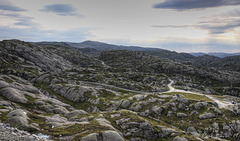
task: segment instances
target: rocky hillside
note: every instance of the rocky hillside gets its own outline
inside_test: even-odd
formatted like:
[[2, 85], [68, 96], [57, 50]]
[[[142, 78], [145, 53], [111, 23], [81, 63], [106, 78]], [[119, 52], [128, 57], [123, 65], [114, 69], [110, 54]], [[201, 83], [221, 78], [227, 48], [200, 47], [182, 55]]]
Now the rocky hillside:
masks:
[[163, 50], [158, 50], [146, 50], [142, 52], [145, 52], [147, 54], [160, 57], [162, 58], [166, 58], [171, 60], [180, 62], [181, 63], [191, 65], [200, 68], [213, 68], [221, 70], [239, 71], [238, 72], [240, 71], [240, 63], [239, 65], [240, 60], [240, 56], [238, 55], [230, 56], [226, 57], [222, 57], [222, 58], [211, 55], [207, 55], [195, 56], [192, 55], [187, 53], [180, 53]]
[[59, 46], [63, 46], [72, 47], [76, 48], [85, 54], [89, 55], [87, 56], [98, 57], [102, 52], [107, 51], [118, 50], [139, 51], [144, 52], [144, 53], [152, 56], [156, 56], [161, 58], [165, 58], [170, 60], [175, 61], [186, 64], [196, 66], [194, 67], [207, 68], [213, 68], [223, 70], [240, 71], [239, 57], [238, 53], [234, 54], [230, 54], [212, 53], [206, 54], [202, 53], [198, 54], [180, 53], [173, 51], [166, 50], [157, 48], [146, 48], [134, 46], [122, 46], [110, 44], [94, 41], [85, 41], [80, 43], [64, 42], [41, 42], [33, 43], [39, 45]]
[[214, 68], [208, 67], [210, 68], [202, 68], [196, 67], [192, 65], [182, 64], [178, 62], [175, 62], [171, 60], [157, 57], [148, 55], [142, 52], [135, 52], [123, 50], [119, 50], [113, 51], [104, 52], [100, 55], [99, 59], [104, 61], [107, 64], [113, 67], [121, 69], [129, 69], [127, 70], [142, 72], [147, 73], [151, 72], [156, 73], [163, 73], [174, 78], [177, 82], [176, 84], [185, 89], [189, 86], [189, 87], [194, 88], [201, 90], [206, 90], [206, 88], [210, 89], [214, 89], [214, 87], [220, 87], [218, 86], [227, 87], [232, 86], [239, 87], [240, 79], [236, 78], [240, 74], [237, 72], [225, 71]]
[[[62, 44], [57, 44], [53, 45], [45, 44], [38, 45], [17, 40], [5, 40], [0, 43], [0, 119], [1, 123], [0, 134], [0, 140], [61, 140], [100, 141], [122, 141], [126, 140], [133, 141], [163, 140], [170, 141], [204, 140], [208, 141], [225, 139], [228, 140], [239, 140], [240, 124], [240, 113], [239, 98], [232, 96], [223, 96], [223, 91], [230, 95], [240, 95], [237, 87], [239, 84], [238, 73], [231, 71], [220, 71], [213, 69], [200, 69], [191, 65], [182, 64], [171, 60], [145, 54], [146, 53], [135, 51], [112, 51], [102, 52], [99, 58], [94, 58], [88, 55], [84, 51]], [[170, 80], [174, 82], [173, 87], [212, 94], [214, 89], [220, 95], [210, 95], [191, 93], [186, 91], [178, 92], [171, 91]], [[230, 81], [232, 86], [229, 88]], [[230, 80], [234, 77], [234, 81]], [[234, 101], [235, 104], [230, 103]], [[18, 137], [12, 138], [17, 135]]]

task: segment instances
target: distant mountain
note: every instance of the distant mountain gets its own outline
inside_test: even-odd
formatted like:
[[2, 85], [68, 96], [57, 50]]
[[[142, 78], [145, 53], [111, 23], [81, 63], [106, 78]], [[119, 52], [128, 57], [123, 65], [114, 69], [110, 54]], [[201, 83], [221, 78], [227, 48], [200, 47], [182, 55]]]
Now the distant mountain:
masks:
[[191, 55], [196, 56], [210, 55], [222, 58], [224, 58], [229, 56], [233, 56], [240, 55], [240, 53], [225, 53], [219, 52], [205, 53], [200, 52], [198, 53], [190, 53]]
[[53, 42], [43, 41], [41, 42], [34, 42], [34, 44], [41, 45], [48, 45], [61, 46], [65, 46], [69, 47], [69, 46], [68, 42]]
[[41, 45], [47, 45], [62, 46], [73, 47], [77, 48], [82, 52], [85, 54], [96, 57], [97, 56], [99, 56], [101, 52], [106, 51], [119, 50], [138, 51], [142, 51], [147, 54], [163, 58], [168, 58], [168, 59], [180, 62], [187, 62], [195, 58], [196, 57], [192, 55], [187, 53], [178, 53], [174, 51], [171, 51], [158, 48], [141, 47], [135, 46], [126, 46], [109, 44], [101, 42], [93, 41], [85, 41], [80, 43], [66, 42], [38, 42], [34, 44]]
[[[148, 48], [133, 46], [127, 46], [117, 45], [109, 44], [101, 42], [95, 41], [85, 41], [80, 43], [68, 42], [35, 42], [35, 44], [40, 45], [52, 45], [65, 46], [69, 46], [77, 48], [92, 48], [96, 50], [97, 51], [102, 51], [119, 50], [123, 50], [138, 51], [151, 50], [155, 50], [158, 48]], [[163, 49], [159, 49], [157, 50], [161, 50]]]
[[156, 50], [144, 50], [143, 52], [150, 55], [156, 56], [162, 58], [166, 58], [171, 60], [176, 61], [183, 63], [187, 63], [192, 60], [196, 58], [196, 57], [190, 54], [186, 53], [179, 53], [174, 51], [164, 50], [158, 49], [154, 49]]

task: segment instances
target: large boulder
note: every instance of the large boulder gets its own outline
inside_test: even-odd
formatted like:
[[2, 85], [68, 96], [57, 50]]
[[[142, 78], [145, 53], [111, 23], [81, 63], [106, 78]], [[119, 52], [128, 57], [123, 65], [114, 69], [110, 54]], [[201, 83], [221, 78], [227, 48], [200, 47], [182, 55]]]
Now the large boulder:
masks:
[[36, 94], [39, 94], [39, 90], [35, 87], [30, 84], [27, 85], [27, 84], [17, 82], [13, 82], [12, 84], [11, 82], [11, 87], [15, 88], [19, 90], [25, 91]]
[[186, 104], [189, 103], [189, 100], [185, 98], [183, 98], [183, 96], [179, 94], [175, 94], [177, 95], [173, 96], [171, 101], [176, 101], [180, 103]]
[[9, 102], [0, 100], [0, 106], [11, 106], [11, 103]]
[[9, 100], [15, 102], [23, 103], [27, 103], [28, 100], [26, 99], [22, 91], [15, 89], [16, 88], [6, 87], [8, 88], [4, 88], [0, 90], [0, 94], [1, 94]]
[[124, 141], [124, 139], [115, 131], [106, 131], [102, 133], [103, 141]]
[[86, 101], [88, 98], [84, 95], [86, 92], [93, 91], [90, 88], [81, 86], [75, 87], [77, 86], [72, 85], [68, 85], [64, 86], [60, 84], [53, 84], [49, 86], [50, 89], [71, 101], [75, 102]]
[[27, 116], [27, 112], [23, 111], [25, 110], [19, 109], [17, 109], [12, 111], [5, 116], [10, 117], [16, 117], [19, 116], [17, 117], [22, 117], [27, 119], [28, 117]]
[[121, 107], [126, 108], [130, 105], [130, 101], [129, 100], [125, 100], [121, 103]]
[[38, 108], [46, 112], [47, 113], [64, 114], [65, 114], [69, 112], [65, 107], [57, 105], [58, 106], [54, 106], [50, 104], [45, 104], [47, 105], [42, 105]]
[[18, 110], [15, 110], [7, 114], [8, 119], [5, 121], [8, 123], [13, 127], [19, 128], [19, 129], [27, 131], [35, 131], [39, 130], [35, 127], [31, 125], [29, 125], [28, 118], [28, 116], [27, 116], [25, 111], [20, 109], [16, 109]]
[[134, 100], [134, 98], [138, 101], [140, 101], [146, 98], [148, 95], [143, 95], [139, 94], [132, 97]]
[[161, 133], [158, 135], [161, 137], [165, 137], [171, 135], [173, 133], [178, 133], [180, 132], [174, 129], [161, 126], [157, 126], [160, 130], [161, 128]]
[[197, 102], [194, 106], [194, 108], [198, 110], [203, 108], [204, 107], [208, 106], [208, 103], [206, 102]]
[[214, 107], [210, 108], [213, 109], [214, 112], [218, 114], [222, 114], [222, 113], [218, 108]]
[[140, 102], [136, 102], [132, 104], [129, 109], [134, 110], [132, 111], [138, 112], [143, 108], [142, 105], [142, 103]]
[[93, 133], [86, 136], [81, 139], [80, 141], [124, 141], [124, 139], [115, 131], [107, 130], [109, 131], [105, 131], [100, 134], [98, 133]]
[[28, 120], [26, 118], [19, 116], [15, 116], [10, 118], [6, 121], [12, 126], [23, 130], [24, 130], [28, 128]]
[[208, 119], [215, 118], [217, 116], [215, 114], [211, 113], [204, 112], [206, 113], [199, 115], [199, 119], [203, 120], [204, 119]]
[[67, 113], [64, 115], [65, 117], [69, 118], [81, 115], [85, 115], [88, 113], [83, 110], [74, 110], [74, 111]]
[[100, 134], [96, 133], [91, 133], [93, 134], [90, 134], [82, 138], [80, 141], [98, 141], [98, 135]]
[[195, 128], [193, 127], [189, 127], [187, 128], [187, 132], [193, 133], [191, 132], [197, 132]]
[[183, 113], [177, 113], [177, 117], [180, 118], [186, 118], [187, 116], [187, 114]]
[[49, 78], [47, 77], [51, 77], [51, 74], [44, 74], [42, 75], [34, 81], [37, 83], [43, 83], [44, 79]]
[[7, 82], [0, 80], [0, 90], [2, 88], [9, 87], [9, 84]]
[[157, 106], [153, 106], [152, 109], [153, 112], [158, 115], [162, 115], [160, 114], [162, 113], [164, 109], [161, 107]]
[[171, 141], [188, 141], [186, 138], [177, 136], [178, 137], [176, 137]]
[[65, 114], [69, 112], [65, 107], [60, 106], [56, 106], [53, 110], [53, 113], [60, 114]]

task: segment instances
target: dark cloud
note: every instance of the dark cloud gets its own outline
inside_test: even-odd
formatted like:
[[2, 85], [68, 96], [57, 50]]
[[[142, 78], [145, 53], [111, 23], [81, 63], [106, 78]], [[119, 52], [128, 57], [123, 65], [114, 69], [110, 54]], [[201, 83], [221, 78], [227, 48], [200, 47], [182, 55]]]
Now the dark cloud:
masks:
[[201, 9], [214, 7], [229, 6], [240, 5], [240, 0], [165, 0], [164, 2], [153, 5], [153, 8], [171, 9], [177, 10], [179, 11], [195, 9]]
[[76, 12], [78, 10], [71, 5], [67, 4], [54, 4], [50, 5], [47, 5], [43, 7], [44, 8], [39, 11], [50, 12], [56, 13], [61, 16], [76, 16], [80, 17], [83, 15], [81, 15]]
[[0, 10], [9, 11], [17, 12], [26, 11], [26, 10], [16, 6], [9, 2], [5, 0], [1, 0], [0, 3]]
[[13, 25], [18, 25], [22, 26], [29, 27], [37, 26], [39, 24], [35, 23], [34, 23], [30, 20], [32, 19], [27, 18], [25, 19], [19, 19], [18, 22], [17, 22]]
[[20, 14], [13, 12], [8, 13], [10, 12], [0, 12], [1, 17], [2, 16], [9, 17], [16, 20], [16, 23], [13, 24], [16, 25], [28, 27], [35, 27], [39, 25], [40, 24], [35, 23], [32, 21], [34, 18], [26, 16], [24, 16]]
[[150, 27], [159, 28], [182, 28], [180, 29], [187, 28], [194, 28], [203, 30], [207, 30], [210, 34], [221, 34], [233, 31], [236, 28], [240, 27], [240, 20], [238, 19], [232, 18], [230, 17], [224, 20], [216, 18], [208, 21], [204, 21], [196, 23], [197, 24], [189, 25], [153, 25]]

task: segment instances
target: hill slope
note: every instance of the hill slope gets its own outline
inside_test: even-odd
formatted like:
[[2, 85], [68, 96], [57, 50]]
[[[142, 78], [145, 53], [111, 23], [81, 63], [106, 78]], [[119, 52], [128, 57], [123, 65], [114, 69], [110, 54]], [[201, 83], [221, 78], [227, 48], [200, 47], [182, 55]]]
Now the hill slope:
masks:
[[[17, 40], [7, 40], [0, 42], [0, 121], [4, 123], [9, 123], [10, 126], [36, 134], [40, 133], [46, 135], [49, 139], [56, 140], [79, 140], [83, 141], [90, 140], [105, 141], [114, 140], [118, 141], [129, 140], [193, 140], [201, 139], [204, 140], [213, 140], [208, 137], [218, 137], [226, 139], [238, 139], [239, 128], [234, 128], [240, 126], [238, 121], [240, 113], [239, 104], [231, 104], [228, 106], [219, 106], [209, 95], [192, 93], [188, 93], [184, 91], [172, 92], [167, 89], [174, 87], [176, 88], [209, 93], [218, 93], [219, 95], [210, 95], [223, 103], [226, 101], [230, 102], [234, 100], [237, 103], [240, 101], [237, 97], [229, 96], [219, 96], [223, 92], [230, 95], [238, 95], [239, 91], [238, 87], [233, 87], [239, 85], [239, 73], [234, 71], [224, 71], [211, 68], [199, 68], [188, 64], [188, 65], [168, 59], [149, 55], [139, 51], [114, 50], [108, 51], [101, 51], [101, 55], [97, 58], [90, 57], [79, 50], [64, 44], [57, 44], [53, 45], [45, 44], [38, 45]], [[228, 87], [231, 81], [232, 87]], [[219, 90], [215, 92], [212, 90]]]

